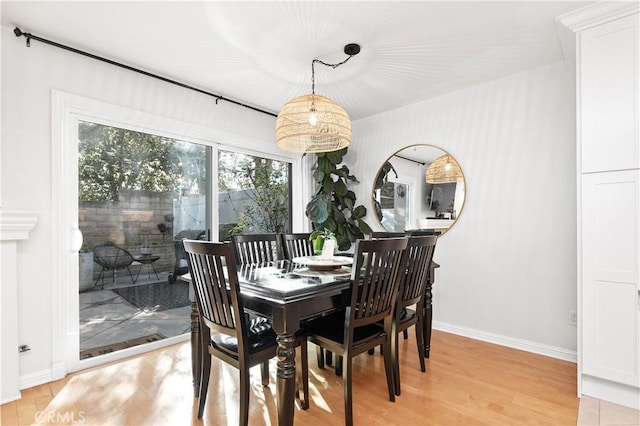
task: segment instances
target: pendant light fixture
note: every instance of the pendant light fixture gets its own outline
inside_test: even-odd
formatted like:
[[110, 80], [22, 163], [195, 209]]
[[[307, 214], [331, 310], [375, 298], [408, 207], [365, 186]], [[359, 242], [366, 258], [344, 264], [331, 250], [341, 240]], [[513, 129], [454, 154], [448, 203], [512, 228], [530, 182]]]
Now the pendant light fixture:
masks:
[[283, 106], [277, 117], [276, 124], [276, 142], [279, 147], [284, 150], [296, 152], [315, 153], [335, 151], [348, 146], [351, 140], [351, 121], [345, 109], [333, 100], [315, 93], [315, 73], [314, 64], [318, 63], [335, 69], [360, 52], [359, 44], [352, 43], [345, 46], [343, 52], [349, 56], [343, 61], [336, 64], [329, 64], [317, 59], [312, 60], [312, 93], [292, 99]]
[[455, 182], [463, 180], [463, 175], [459, 165], [451, 155], [446, 154], [439, 157], [428, 166], [426, 172], [426, 182], [434, 184]]

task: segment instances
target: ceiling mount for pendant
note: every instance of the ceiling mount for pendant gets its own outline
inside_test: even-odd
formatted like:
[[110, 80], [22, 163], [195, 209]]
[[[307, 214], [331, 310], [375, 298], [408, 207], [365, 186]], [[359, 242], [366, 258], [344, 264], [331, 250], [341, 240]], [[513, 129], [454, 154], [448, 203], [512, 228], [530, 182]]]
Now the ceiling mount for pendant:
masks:
[[351, 43], [344, 46], [344, 53], [350, 56], [354, 56], [358, 54], [360, 51], [360, 45], [356, 43]]
[[347, 147], [351, 140], [351, 121], [345, 109], [334, 101], [326, 97], [315, 94], [315, 62], [332, 68], [336, 68], [345, 63], [360, 52], [360, 44], [351, 43], [344, 46], [344, 53], [349, 56], [341, 62], [334, 64], [326, 63], [318, 59], [312, 59], [312, 93], [293, 99], [285, 104], [278, 115], [276, 122], [276, 142], [279, 147], [289, 151], [310, 153], [335, 151]]

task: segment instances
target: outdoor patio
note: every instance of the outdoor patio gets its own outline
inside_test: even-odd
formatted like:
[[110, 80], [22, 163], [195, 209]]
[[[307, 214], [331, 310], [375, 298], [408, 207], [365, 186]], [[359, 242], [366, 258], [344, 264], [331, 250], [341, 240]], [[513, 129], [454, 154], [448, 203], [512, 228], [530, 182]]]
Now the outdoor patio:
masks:
[[[186, 284], [178, 282], [174, 284], [168, 284], [168, 272], [158, 272], [158, 279], [153, 272], [149, 276], [144, 269], [135, 285], [126, 271], [112, 281], [110, 277], [105, 280], [104, 290], [99, 283], [90, 290], [80, 293], [80, 345], [81, 359], [152, 341], [179, 335], [189, 332], [191, 308], [189, 304], [178, 307], [171, 307], [171, 303], [166, 305], [167, 300], [156, 299], [160, 292], [164, 292], [164, 299], [171, 295], [165, 290], [175, 291], [177, 285], [183, 290]], [[177, 304], [185, 303], [184, 292], [180, 291], [180, 300]], [[131, 297], [140, 297], [141, 293], [144, 297], [142, 302]], [[137, 291], [131, 287], [135, 287], [141, 291]], [[125, 293], [125, 297], [117, 292]], [[133, 304], [131, 299], [139, 305]]]

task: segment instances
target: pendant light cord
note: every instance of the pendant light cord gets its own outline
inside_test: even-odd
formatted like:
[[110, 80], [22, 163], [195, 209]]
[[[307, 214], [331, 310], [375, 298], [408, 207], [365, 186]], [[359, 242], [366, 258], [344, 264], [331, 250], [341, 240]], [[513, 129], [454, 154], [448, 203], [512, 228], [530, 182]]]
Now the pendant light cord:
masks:
[[318, 59], [313, 59], [312, 64], [312, 94], [315, 94], [315, 72], [314, 65], [315, 63], [319, 63], [328, 67], [330, 67], [334, 69], [350, 60], [356, 54], [351, 54], [353, 55], [349, 55], [346, 59], [341, 62], [334, 64], [330, 64], [322, 61]]

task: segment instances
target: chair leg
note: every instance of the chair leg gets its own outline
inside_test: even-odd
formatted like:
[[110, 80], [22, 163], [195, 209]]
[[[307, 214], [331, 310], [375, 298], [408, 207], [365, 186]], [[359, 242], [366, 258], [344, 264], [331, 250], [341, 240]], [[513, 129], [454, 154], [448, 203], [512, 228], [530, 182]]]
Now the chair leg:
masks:
[[240, 398], [239, 402], [240, 406], [240, 415], [239, 422], [240, 426], [248, 426], [249, 404], [249, 393], [250, 383], [249, 368], [240, 368]]
[[331, 366], [333, 362], [333, 354], [331, 351], [327, 350], [326, 349], [325, 361], [326, 365]]
[[265, 387], [269, 386], [269, 363], [270, 362], [266, 361], [265, 362], [261, 364], [261, 371], [262, 385]]
[[324, 349], [318, 345], [316, 345], [317, 362], [318, 368], [323, 369], [325, 365], [324, 356]]
[[343, 373], [344, 398], [345, 408], [345, 422], [346, 426], [353, 426], [352, 392], [352, 361], [349, 353], [344, 353], [343, 355], [338, 357], [336, 362], [341, 361]]
[[399, 360], [399, 353], [398, 349], [399, 341], [398, 333], [394, 333], [391, 337], [391, 356], [393, 368], [393, 380], [395, 395], [400, 396], [400, 383]]
[[419, 355], [421, 371], [424, 372], [426, 371], [425, 360], [424, 336], [422, 331], [423, 329], [423, 323], [421, 319], [419, 319], [417, 324], [415, 325], [416, 339], [418, 347], [418, 355]]
[[302, 410], [307, 410], [309, 407], [309, 393], [308, 358], [307, 343], [306, 339], [301, 339], [299, 346], [300, 350], [296, 352], [296, 395], [300, 400]]
[[211, 366], [211, 354], [207, 353], [203, 354], [202, 367], [202, 374], [200, 386], [200, 396], [198, 412], [198, 418], [202, 418], [204, 411], [210, 376]]
[[389, 394], [389, 399], [391, 402], [395, 402], [394, 374], [393, 375], [394, 369], [392, 355], [391, 338], [385, 345], [385, 350], [383, 356], [384, 356], [385, 370], [388, 388]]
[[343, 357], [342, 355], [338, 355], [335, 363], [335, 372], [336, 376], [342, 376], [343, 374]]
[[406, 329], [404, 330], [403, 331], [403, 336], [404, 340], [407, 340], [408, 338], [408, 330]]

